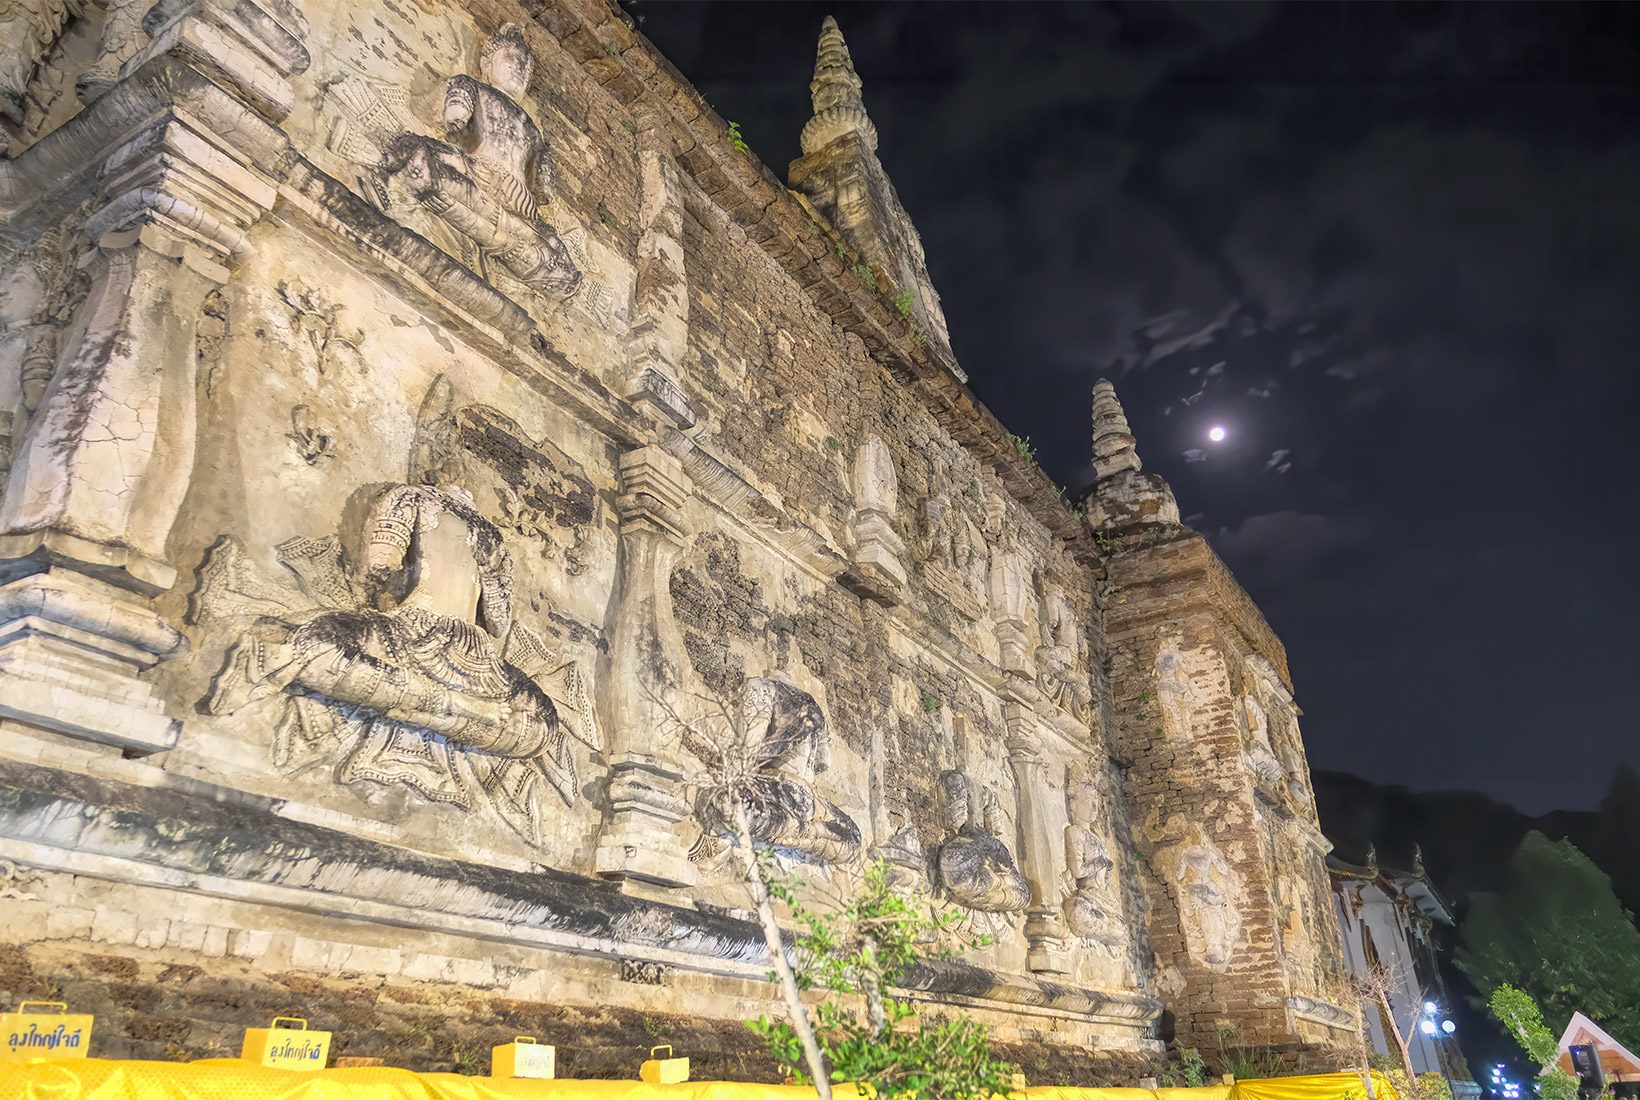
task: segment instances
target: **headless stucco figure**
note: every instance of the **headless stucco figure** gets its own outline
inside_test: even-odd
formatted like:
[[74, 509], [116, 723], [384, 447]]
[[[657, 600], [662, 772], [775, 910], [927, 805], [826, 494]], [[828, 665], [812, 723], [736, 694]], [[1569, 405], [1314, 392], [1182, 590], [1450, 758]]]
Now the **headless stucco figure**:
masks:
[[[329, 608], [290, 617], [288, 639], [271, 644], [254, 636], [235, 648], [212, 696], [210, 710], [227, 712], [277, 692], [289, 694], [295, 714], [286, 716], [284, 741], [316, 742], [342, 720], [359, 734], [337, 771], [337, 779], [409, 784], [431, 799], [472, 809], [481, 789], [502, 816], [529, 839], [540, 842], [533, 791], [542, 779], [568, 804], [576, 786], [575, 763], [553, 700], [520, 664], [544, 668], [551, 656], [532, 633], [511, 622], [511, 564], [498, 529], [477, 511], [470, 497], [460, 489], [401, 485], [382, 492], [369, 513], [363, 550], [364, 588], [380, 591], [379, 610], [352, 596], [349, 580], [335, 568], [336, 540], [297, 539], [280, 547], [281, 559], [301, 576], [304, 588]], [[233, 588], [234, 576], [210, 584]]]
[[1240, 935], [1241, 917], [1227, 888], [1227, 884], [1240, 882], [1233, 869], [1210, 843], [1199, 837], [1196, 843], [1184, 849], [1179, 856], [1177, 881], [1187, 946], [1194, 957], [1211, 968], [1221, 970], [1229, 964]]
[[950, 769], [940, 776], [939, 793], [945, 827], [957, 835], [940, 847], [935, 860], [941, 884], [955, 901], [972, 909], [988, 912], [1017, 912], [1029, 905], [1032, 891], [1005, 843], [994, 834], [1002, 829], [996, 797], [973, 784], [963, 773]]
[[[754, 772], [746, 798], [751, 838], [755, 845], [783, 848], [835, 865], [851, 863], [861, 854], [862, 840], [858, 825], [841, 808], [818, 794], [813, 785], [816, 773], [826, 770], [829, 730], [821, 707], [810, 694], [782, 681], [760, 677], [747, 680], [741, 711]], [[722, 838], [732, 832], [729, 823], [720, 819], [715, 805], [701, 806], [702, 825], [707, 830], [697, 854], [710, 855], [722, 850]], [[717, 750], [687, 737], [689, 751], [710, 766]]]

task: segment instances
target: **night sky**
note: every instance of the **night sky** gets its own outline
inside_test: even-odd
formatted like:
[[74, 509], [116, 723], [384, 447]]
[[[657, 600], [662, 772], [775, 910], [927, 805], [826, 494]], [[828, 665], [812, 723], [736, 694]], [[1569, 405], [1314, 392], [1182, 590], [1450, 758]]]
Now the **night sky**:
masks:
[[879, 154], [919, 232], [971, 387], [1017, 433], [1030, 436], [1049, 475], [1077, 491], [1089, 481], [1089, 389], [1100, 375], [1116, 381], [1147, 467], [1169, 478], [1188, 523], [1209, 536], [1287, 644], [1311, 765], [1419, 788], [1473, 787], [1529, 812], [1592, 807], [1617, 761], [1640, 762], [1640, 589], [1635, 560], [1640, 359], [1631, 334], [1640, 315], [1640, 5], [1319, 3], [946, 4], [627, 2], [641, 27], [782, 179], [797, 151], [821, 18], [833, 13], [849, 43], [881, 141]]

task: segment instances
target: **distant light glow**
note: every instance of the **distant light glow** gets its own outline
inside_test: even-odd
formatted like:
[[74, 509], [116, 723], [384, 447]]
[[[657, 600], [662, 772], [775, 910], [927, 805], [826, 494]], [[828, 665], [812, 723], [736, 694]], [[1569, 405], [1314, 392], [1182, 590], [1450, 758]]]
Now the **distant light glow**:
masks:
[[1420, 1024], [1420, 1030], [1426, 1035], [1432, 1036], [1437, 1032], [1436, 1024], [1431, 1020], [1423, 1020]]
[[1442, 1022], [1441, 1027], [1444, 1032], [1448, 1034], [1454, 1033], [1456, 1029], [1454, 1021], [1449, 1019]]
[[1213, 426], [1208, 433], [1211, 441], [1216, 443], [1221, 442], [1226, 438], [1227, 433], [1225, 428], [1221, 426]]
[[1436, 1012], [1438, 1007], [1435, 1001], [1426, 1001], [1424, 1004], [1424, 1009], [1426, 1013], [1432, 1013]]

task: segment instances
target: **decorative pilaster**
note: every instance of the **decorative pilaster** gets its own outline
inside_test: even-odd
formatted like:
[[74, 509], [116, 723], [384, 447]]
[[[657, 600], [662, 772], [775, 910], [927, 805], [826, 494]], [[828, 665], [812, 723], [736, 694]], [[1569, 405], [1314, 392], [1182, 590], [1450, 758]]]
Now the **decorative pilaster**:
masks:
[[1021, 869], [1032, 890], [1026, 915], [1027, 963], [1034, 973], [1067, 974], [1071, 969], [1063, 918], [1062, 878], [1065, 865], [1064, 837], [1067, 821], [1061, 799], [1046, 798], [1046, 765], [1039, 748], [1040, 735], [1033, 725], [1034, 715], [1019, 703], [1004, 704], [1004, 715], [1008, 731], [1006, 745], [1017, 792], [1017, 846]]
[[642, 196], [639, 212], [641, 230], [637, 250], [637, 273], [630, 344], [631, 364], [626, 393], [630, 399], [647, 403], [679, 429], [694, 427], [696, 416], [679, 382], [687, 346], [689, 306], [687, 277], [682, 256], [683, 208], [678, 169], [657, 120], [646, 118], [639, 134], [639, 168]]
[[621, 535], [613, 607], [610, 652], [602, 682], [603, 722], [609, 738], [609, 811], [593, 858], [597, 874], [673, 887], [693, 885], [697, 876], [675, 827], [689, 815], [678, 758], [680, 712], [687, 708], [680, 694], [690, 672], [670, 593], [670, 576], [688, 534], [681, 514], [691, 485], [680, 462], [653, 445], [627, 452], [620, 461], [623, 493], [617, 498]]
[[873, 435], [867, 438], [856, 454], [853, 470], [855, 508], [852, 530], [854, 545], [851, 569], [845, 579], [850, 588], [887, 606], [898, 604], [906, 581], [905, 544], [894, 528], [894, 518], [898, 508], [898, 481], [892, 455], [882, 437]]
[[[147, 601], [172, 586], [178, 573], [165, 548], [192, 474], [195, 444], [195, 326], [206, 294], [229, 277], [228, 266], [248, 248], [245, 231], [273, 205], [276, 185], [263, 169], [284, 138], [267, 120], [289, 110], [288, 77], [307, 67], [301, 12], [280, 0], [158, 4], [145, 20], [153, 40], [120, 70], [145, 90], [181, 89], [208, 100], [215, 126], [161, 99], [135, 131], [89, 122], [79, 132], [114, 137], [114, 143], [84, 154], [100, 162], [98, 208], [84, 226], [93, 246], [79, 261], [91, 276], [91, 290], [70, 325], [50, 381], [16, 448], [0, 509], [0, 715], [141, 752], [169, 748], [178, 730], [138, 674], [187, 648], [185, 640]], [[199, 71], [209, 73], [209, 88], [201, 89]]]
[[1025, 629], [1027, 613], [1031, 600], [1030, 582], [1017, 550], [1003, 531], [1000, 517], [991, 524], [993, 544], [990, 582], [992, 611], [999, 648], [1000, 663], [1004, 671], [1021, 676], [1028, 680], [1034, 679], [1035, 671], [1029, 639]]

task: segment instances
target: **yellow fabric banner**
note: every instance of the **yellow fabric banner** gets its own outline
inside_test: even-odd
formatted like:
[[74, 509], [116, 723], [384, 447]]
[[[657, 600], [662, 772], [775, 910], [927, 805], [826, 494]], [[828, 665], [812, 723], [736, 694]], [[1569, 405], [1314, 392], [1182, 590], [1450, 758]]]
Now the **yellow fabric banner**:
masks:
[[[64, 1059], [0, 1065], [0, 1100], [806, 1100], [816, 1095], [809, 1087], [726, 1082], [697, 1082], [655, 1086], [638, 1081], [502, 1079], [451, 1074], [424, 1074], [382, 1067], [297, 1071], [272, 1069], [238, 1060], [212, 1060], [189, 1063]], [[1027, 1100], [1327, 1100], [1366, 1099], [1366, 1090], [1359, 1075], [1342, 1073], [1244, 1081], [1200, 1088], [1030, 1088], [1022, 1091]], [[1376, 1100], [1400, 1100], [1382, 1076], [1374, 1075]], [[859, 1100], [857, 1090], [850, 1086], [833, 1088], [838, 1100]]]

